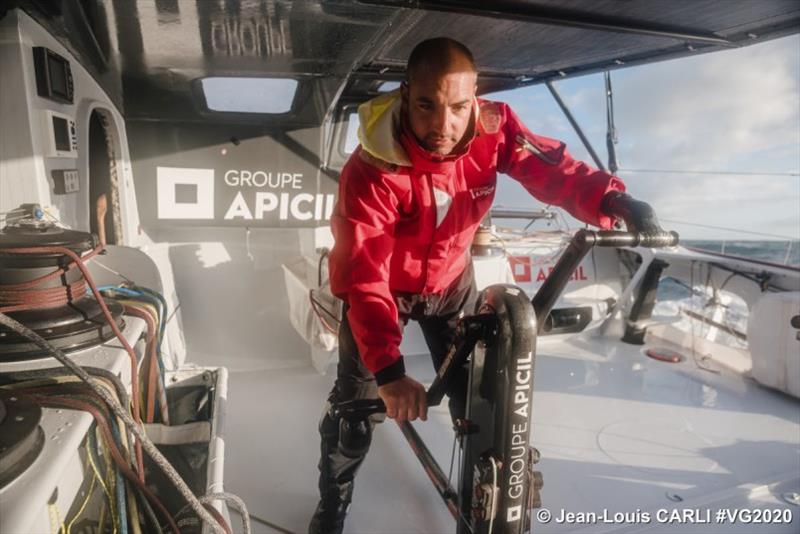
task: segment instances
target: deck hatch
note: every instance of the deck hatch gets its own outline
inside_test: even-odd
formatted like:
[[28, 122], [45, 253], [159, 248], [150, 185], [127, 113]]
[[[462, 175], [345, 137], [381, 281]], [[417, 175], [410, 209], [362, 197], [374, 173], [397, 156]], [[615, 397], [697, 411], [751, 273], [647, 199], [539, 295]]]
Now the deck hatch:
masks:
[[286, 78], [225, 77], [210, 77], [201, 79], [201, 85], [208, 109], [213, 112], [255, 113], [272, 114], [286, 113], [291, 110], [298, 83], [296, 79]]

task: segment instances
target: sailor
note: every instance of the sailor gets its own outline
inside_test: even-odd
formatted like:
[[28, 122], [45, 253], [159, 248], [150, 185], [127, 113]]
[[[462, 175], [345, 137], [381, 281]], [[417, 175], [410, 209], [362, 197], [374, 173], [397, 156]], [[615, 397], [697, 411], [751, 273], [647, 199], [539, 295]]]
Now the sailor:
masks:
[[[571, 158], [562, 142], [532, 134], [506, 104], [476, 98], [477, 71], [471, 52], [462, 44], [444, 37], [419, 42], [409, 57], [405, 82], [398, 89], [360, 105], [359, 144], [341, 173], [338, 198], [331, 221], [335, 242], [329, 259], [331, 288], [347, 304], [339, 330], [339, 360], [337, 377], [328, 401], [382, 398], [387, 416], [401, 422], [427, 418], [425, 388], [406, 373], [400, 347], [403, 329], [409, 320], [418, 321], [432, 356], [433, 365], [438, 369], [454, 336], [456, 322], [462, 313], [472, 314], [476, 295], [470, 251], [474, 234], [493, 203], [498, 173], [508, 174], [540, 201], [564, 208], [576, 218], [607, 230], [614, 220], [603, 212], [603, 198], [624, 191], [622, 180]], [[361, 420], [335, 420], [327, 405], [320, 424], [321, 450], [319, 487], [321, 499], [308, 528], [311, 533], [341, 533], [356, 473], [367, 453], [377, 417]], [[448, 391], [450, 413], [454, 420], [464, 416], [467, 375], [465, 367]]]

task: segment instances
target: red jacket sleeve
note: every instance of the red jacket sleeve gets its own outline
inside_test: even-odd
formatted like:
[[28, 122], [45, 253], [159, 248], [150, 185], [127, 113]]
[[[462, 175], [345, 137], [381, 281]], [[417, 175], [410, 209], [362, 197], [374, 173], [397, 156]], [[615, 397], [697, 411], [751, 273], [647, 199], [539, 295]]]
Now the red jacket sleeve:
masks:
[[522, 123], [513, 111], [506, 104], [497, 104], [504, 108], [505, 120], [503, 126], [505, 145], [498, 148], [498, 170], [511, 176], [518, 181], [535, 197], [543, 202], [561, 207], [577, 219], [604, 229], [610, 229], [614, 221], [600, 211], [603, 195], [612, 190], [626, 191], [624, 184], [619, 178], [591, 167], [580, 161], [573, 159], [567, 151], [564, 142], [532, 134]]
[[332, 292], [347, 300], [349, 308], [347, 317], [362, 360], [367, 368], [374, 374], [394, 364], [395, 369], [402, 366], [399, 347], [402, 337], [398, 322], [398, 311], [389, 287], [391, 257], [394, 245], [394, 229], [398, 216], [398, 197], [382, 171], [360, 162], [352, 162], [344, 168], [340, 178], [339, 199], [331, 220], [335, 243], [330, 258]]

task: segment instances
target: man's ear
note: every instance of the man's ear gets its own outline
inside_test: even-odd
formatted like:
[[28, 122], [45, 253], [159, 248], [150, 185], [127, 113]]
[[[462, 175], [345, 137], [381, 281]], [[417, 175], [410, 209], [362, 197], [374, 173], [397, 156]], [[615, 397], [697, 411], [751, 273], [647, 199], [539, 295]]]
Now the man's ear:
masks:
[[400, 85], [401, 95], [402, 98], [405, 104], [408, 102], [409, 94], [409, 89], [407, 81], [403, 81]]

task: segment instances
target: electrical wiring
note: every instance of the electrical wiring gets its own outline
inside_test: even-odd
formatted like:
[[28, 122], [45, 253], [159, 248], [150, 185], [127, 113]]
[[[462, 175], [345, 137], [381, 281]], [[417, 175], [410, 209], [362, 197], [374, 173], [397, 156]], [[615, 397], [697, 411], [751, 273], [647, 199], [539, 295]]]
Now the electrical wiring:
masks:
[[[114, 438], [110, 423], [95, 405], [89, 402], [72, 398], [54, 397], [39, 395], [32, 395], [33, 399], [44, 406], [80, 410], [91, 414], [100, 428], [111, 457], [122, 475], [133, 484], [140, 488], [151, 503], [163, 515], [173, 532], [180, 532], [172, 517], [161, 502], [140, 480], [136, 474], [127, 464], [114, 443]], [[125, 522], [121, 520], [121, 531], [123, 526]], [[125, 506], [122, 502], [120, 506]]]
[[134, 299], [139, 299], [153, 305], [157, 311], [157, 317], [156, 321], [160, 324], [159, 331], [159, 342], [163, 340], [166, 324], [165, 318], [167, 314], [168, 307], [165, 298], [159, 293], [151, 289], [131, 283], [129, 286], [103, 286], [99, 288], [102, 291], [110, 291]]
[[[16, 383], [25, 381], [42, 380], [65, 376], [79, 380], [70, 370], [63, 367], [54, 368], [36, 369], [19, 371], [5, 372], [0, 375], [0, 380], [5, 380], [5, 383]], [[84, 371], [97, 378], [101, 378], [112, 384], [117, 395], [122, 405], [129, 405], [129, 401], [126, 389], [117, 375], [106, 369], [89, 366], [83, 366]]]
[[[83, 261], [87, 260], [102, 251], [102, 246], [98, 246], [82, 257], [69, 248], [56, 246], [44, 246], [42, 247], [25, 247], [4, 249], [3, 254], [58, 254], [66, 256], [73, 261], [69, 264], [47, 275], [15, 285], [14, 287], [32, 287], [44, 280], [77, 267], [83, 275], [104, 315], [105, 319], [131, 359], [131, 373], [132, 389], [135, 393], [139, 391], [136, 354], [120, 330]], [[136, 449], [137, 467], [140, 479], [144, 483], [144, 469], [141, 445], [138, 440], [135, 445]], [[133, 395], [134, 418], [135, 426], [141, 424], [138, 394]], [[34, 332], [26, 329], [46, 344], [38, 346], [49, 352], [52, 346]], [[25, 328], [22, 324], [16, 323], [21, 327]]]
[[[120, 468], [114, 449], [118, 450], [122, 437], [117, 427], [104, 406], [99, 400], [86, 395], [87, 389], [83, 383], [65, 382], [63, 383], [23, 388], [19, 387], [20, 392], [29, 395], [46, 405], [41, 399], [45, 398], [50, 399], [57, 405], [61, 399], [77, 400], [92, 406], [106, 418], [114, 439], [113, 443], [105, 439], [105, 443]], [[130, 510], [129, 514], [131, 519], [130, 524], [134, 534], [141, 534], [141, 529], [137, 520], [138, 514], [133, 492], [125, 492], [123, 483], [118, 483], [116, 487], [116, 497], [118, 510], [117, 515], [123, 519], [119, 526], [122, 533], [127, 532], [127, 525], [124, 520], [126, 508]], [[224, 493], [215, 494], [215, 498], [221, 498], [235, 503], [237, 507], [246, 509], [243, 502], [235, 495]], [[218, 520], [224, 520], [216, 510], [210, 509], [209, 512]], [[98, 424], [101, 428], [105, 427], [102, 422], [98, 420]], [[61, 379], [72, 379], [75, 377], [61, 377]], [[148, 502], [145, 498], [142, 502]], [[40, 395], [47, 395], [41, 398]], [[142, 487], [137, 487], [138, 491]]]
[[93, 472], [91, 472], [91, 467], [85, 471], [91, 476], [90, 485], [87, 491], [86, 490], [86, 495], [81, 505], [73, 517], [70, 521], [66, 523], [65, 534], [71, 534], [71, 529], [74, 524], [77, 520], [84, 512], [89, 501], [94, 492], [95, 485], [97, 479]]
[[[124, 451], [127, 465], [133, 465], [125, 439], [126, 435], [119, 431], [120, 426], [113, 418], [107, 407], [103, 404], [102, 400], [92, 396], [85, 384], [75, 381], [76, 377], [68, 376], [56, 378], [60, 383], [43, 386], [33, 386], [30, 382], [16, 385], [29, 387], [18, 387], [19, 392], [35, 397], [39, 395], [45, 395], [49, 398], [58, 399], [66, 398], [80, 400], [91, 404], [98, 410], [103, 411], [103, 416], [107, 418], [112, 432], [115, 447]], [[116, 502], [117, 516], [120, 521], [120, 528], [121, 534], [126, 534], [128, 530], [125, 519], [129, 509], [131, 518], [137, 518], [138, 514], [135, 503], [131, 501], [130, 494], [126, 492], [126, 488], [118, 473], [114, 473], [117, 479], [114, 485], [114, 498]], [[134, 534], [141, 534], [136, 520], [132, 520]], [[101, 387], [108, 387], [110, 394], [116, 394], [112, 386], [101, 383]]]
[[41, 398], [42, 403], [48, 401], [60, 404], [63, 408], [82, 409], [92, 414], [102, 431], [111, 456], [122, 474], [143, 493], [147, 500], [167, 519], [173, 532], [180, 532], [164, 506], [144, 485], [143, 449], [169, 479], [197, 515], [213, 532], [220, 534], [230, 530], [220, 514], [211, 512], [194, 496], [190, 488], [147, 436], [141, 426], [137, 364], [136, 354], [121, 331], [84, 263], [88, 259], [99, 253], [102, 247], [98, 247], [83, 256], [64, 246], [42, 246], [3, 249], [3, 254], [59, 254], [69, 258], [73, 261], [51, 273], [23, 283], [30, 287], [75, 268], [80, 270], [107, 322], [131, 359], [131, 369], [133, 416], [128, 413], [108, 390], [98, 384], [92, 376], [69, 358], [60, 350], [33, 331], [4, 313], [0, 312], [0, 323], [46, 351], [77, 376], [102, 400], [133, 435], [137, 470], [130, 469], [114, 444], [113, 434], [103, 416], [92, 404], [66, 398]]
[[[109, 513], [112, 517], [112, 534], [117, 534], [117, 527], [113, 512], [111, 493], [106, 483], [101, 475], [97, 466], [99, 461], [95, 460], [94, 456], [97, 446], [94, 430], [90, 430], [87, 436], [87, 445], [86, 449], [87, 453], [87, 459], [93, 471], [96, 478], [101, 486], [106, 497], [109, 511]], [[100, 532], [104, 531], [103, 527], [104, 519], [101, 509], [101, 516], [99, 521], [100, 525]]]
[[[49, 398], [58, 399], [64, 398], [81, 400], [92, 405], [98, 410], [103, 412], [103, 416], [107, 418], [114, 440], [114, 447], [126, 450], [126, 465], [131, 465], [130, 455], [124, 439], [125, 435], [119, 432], [119, 426], [101, 400], [93, 397], [85, 384], [75, 381], [77, 377], [69, 376], [64, 376], [57, 379], [60, 383], [43, 386], [33, 386], [30, 382], [15, 385], [28, 387], [18, 387], [19, 391], [32, 396], [45, 395]], [[115, 498], [117, 505], [117, 516], [120, 520], [120, 530], [123, 534], [127, 532], [127, 523], [124, 519], [130, 509], [131, 524], [133, 529], [133, 534], [141, 534], [137, 520], [138, 514], [136, 503], [131, 499], [132, 495], [126, 491], [126, 487], [120, 478], [115, 485]], [[106, 386], [113, 392], [113, 388]], [[73, 382], [65, 382], [70, 379]], [[110, 446], [107, 442], [105, 445]]]
[[94, 264], [111, 273], [122, 279], [126, 283], [133, 285], [136, 283], [129, 278], [117, 271], [109, 267], [100, 261], [96, 260], [95, 259]]
[[131, 490], [132, 486], [127, 480], [124, 486], [125, 494], [127, 500], [126, 504], [129, 514], [130, 519], [129, 521], [133, 534], [142, 534], [139, 518], [138, 508], [135, 493]]
[[169, 424], [169, 413], [168, 404], [166, 396], [165, 369], [161, 348], [163, 341], [164, 329], [165, 325], [164, 316], [165, 307], [162, 312], [159, 307], [154, 304], [146, 303], [137, 304], [150, 313], [154, 318], [156, 328], [154, 344], [155, 358], [158, 370], [157, 376], [156, 391], [158, 403], [154, 407], [156, 418], [160, 418], [164, 424]]
[[157, 357], [155, 348], [156, 338], [156, 332], [155, 321], [151, 314], [124, 301], [123, 302], [125, 313], [141, 318], [146, 322], [147, 326], [146, 345], [147, 345], [146, 354], [143, 360], [143, 365], [147, 376], [145, 392], [146, 392], [146, 397], [144, 409], [145, 414], [144, 419], [146, 423], [154, 423], [155, 397], [158, 379], [157, 372]]
[[[149, 288], [137, 285], [132, 285], [134, 289], [151, 296], [161, 303], [160, 320], [160, 328], [158, 349], [159, 361], [163, 363], [163, 358], [161, 353], [161, 349], [166, 333], [166, 326], [177, 311], [179, 303], [175, 308], [170, 315], [169, 312], [168, 305], [164, 296], [160, 293]], [[172, 361], [173, 367], [177, 367], [178, 363], [173, 357]]]
[[[126, 486], [119, 468], [119, 463], [112, 457], [118, 468], [114, 471], [115, 481], [115, 494], [118, 510], [118, 517], [120, 521], [120, 530], [121, 534], [128, 534], [128, 508], [126, 500]], [[109, 420], [112, 431], [112, 437], [117, 440], [119, 439], [119, 433], [118, 428], [113, 420]], [[104, 450], [107, 454], [106, 457], [110, 456], [112, 447], [116, 445], [106, 439], [104, 442]]]
[[133, 289], [149, 295], [158, 300], [161, 305], [161, 309], [159, 313], [160, 329], [159, 337], [162, 341], [164, 336], [166, 327], [166, 318], [168, 314], [168, 307], [165, 297], [158, 292], [146, 287], [135, 285]]
[[158, 338], [158, 315], [154, 306], [147, 304], [136, 303], [126, 300], [121, 300], [128, 312], [144, 319], [148, 324], [148, 331], [152, 333], [148, 355], [148, 383], [147, 396], [149, 405], [147, 422], [151, 423], [156, 421], [156, 415], [160, 416], [161, 420], [164, 424], [169, 425], [169, 413], [164, 380], [164, 368], [159, 348], [160, 342]]
[[[200, 518], [216, 533], [221, 534], [225, 530], [203, 506], [192, 493], [190, 489], [156, 447], [147, 437], [137, 422], [104, 390], [96, 385], [89, 374], [71, 360], [60, 350], [49, 343], [39, 335], [13, 319], [0, 312], [0, 323], [8, 327], [37, 344], [41, 348], [49, 352], [63, 365], [69, 368], [94, 390], [124, 422], [133, 432], [147, 453], [165, 473], [175, 485], [178, 490], [191, 505]], [[77, 256], [71, 250], [52, 247], [67, 252], [73, 257]], [[92, 288], [96, 291], [96, 287], [92, 281], [86, 278]]]
[[[140, 286], [134, 286], [135, 289], [119, 286], [103, 286], [99, 288], [102, 294], [115, 297], [117, 301], [128, 307], [140, 308], [150, 314], [156, 326], [148, 324], [148, 331], [157, 335], [154, 344], [159, 373], [158, 382], [156, 392], [158, 396], [158, 404], [154, 406], [154, 417], [146, 422], [154, 422], [159, 416], [165, 424], [169, 424], [169, 414], [164, 377], [165, 370], [161, 350], [166, 323], [164, 319], [166, 312], [166, 302], [162, 296], [156, 292]], [[124, 300], [118, 297], [125, 296]]]
[[[38, 394], [59, 397], [86, 397], [88, 392], [85, 385], [76, 377], [69, 375], [61, 376], [15, 383], [0, 386], [4, 389], [8, 389], [16, 391], [23, 394], [34, 395]], [[130, 452], [125, 441], [122, 438], [126, 436], [115, 432], [115, 437], [120, 444], [125, 453], [125, 456], [131, 465], [135, 465], [131, 460]], [[99, 386], [107, 389], [110, 395], [116, 396], [116, 392], [111, 384], [101, 379], [97, 382]], [[102, 403], [97, 407], [102, 408]], [[94, 400], [89, 396], [89, 400]]]
[[156, 515], [146, 497], [134, 486], [135, 491], [145, 515], [149, 521], [152, 528], [152, 532], [155, 534], [163, 534], [163, 531]]
[[63, 532], [64, 528], [64, 524], [60, 517], [60, 513], [58, 507], [56, 503], [48, 503], [48, 513], [50, 521], [51, 532], [54, 534], [58, 534], [59, 532]]
[[[10, 389], [33, 388], [58, 384], [70, 385], [76, 383], [80, 383], [80, 379], [73, 375], [68, 369], [62, 368], [50, 368], [4, 373], [0, 378], [0, 388]], [[113, 373], [105, 369], [92, 367], [84, 367], [86, 371], [99, 380], [99, 385], [106, 388], [111, 395], [115, 396], [122, 406], [131, 406], [124, 386], [119, 378]], [[122, 445], [127, 459], [135, 466], [130, 454], [130, 444], [134, 442], [132, 434], [129, 429], [122, 437]]]

